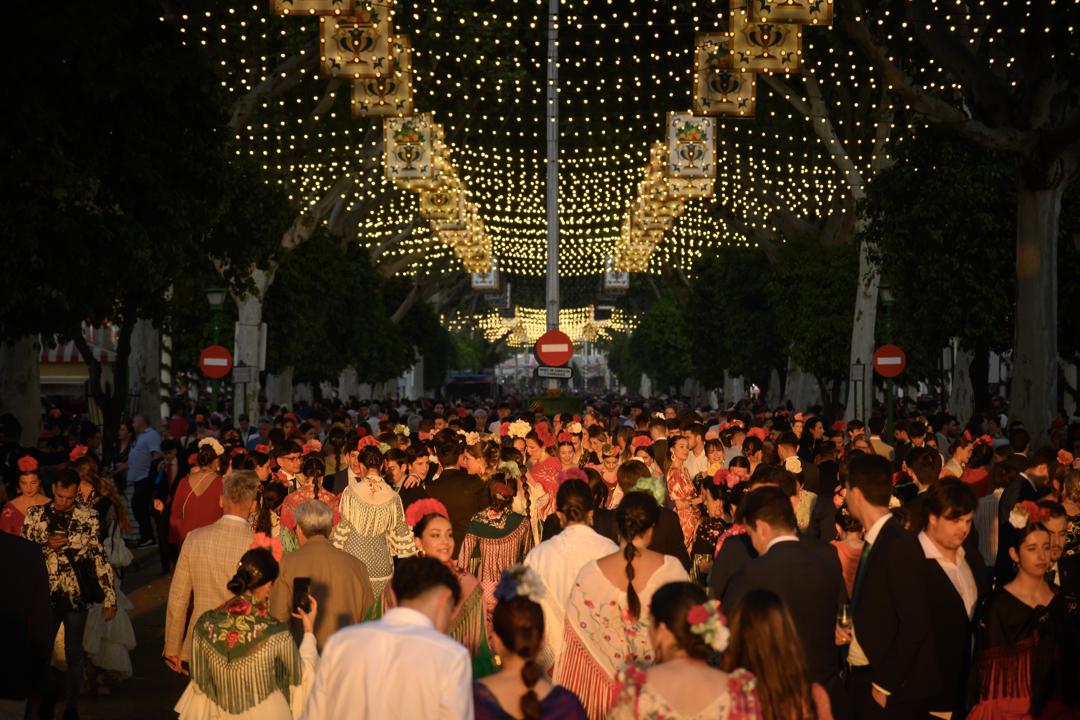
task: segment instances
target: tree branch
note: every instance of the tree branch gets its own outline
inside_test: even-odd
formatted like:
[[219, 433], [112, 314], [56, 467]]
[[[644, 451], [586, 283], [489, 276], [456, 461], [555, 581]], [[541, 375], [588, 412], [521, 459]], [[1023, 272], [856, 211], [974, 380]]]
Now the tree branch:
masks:
[[384, 252], [397, 243], [409, 236], [410, 236], [419, 219], [419, 215], [414, 215], [410, 222], [406, 224], [404, 228], [371, 251], [371, 257], [372, 261], [377, 260]]
[[281, 244], [286, 250], [292, 250], [310, 238], [316, 228], [331, 210], [339, 198], [350, 190], [355, 183], [355, 174], [351, 172], [346, 172], [340, 175], [332, 187], [315, 203], [305, 208], [282, 237]]
[[317, 68], [319, 60], [319, 39], [315, 37], [307, 43], [299, 53], [288, 58], [274, 69], [269, 75], [238, 100], [234, 106], [229, 127], [234, 133], [246, 125], [264, 100], [283, 94], [297, 85], [305, 78], [306, 73]]

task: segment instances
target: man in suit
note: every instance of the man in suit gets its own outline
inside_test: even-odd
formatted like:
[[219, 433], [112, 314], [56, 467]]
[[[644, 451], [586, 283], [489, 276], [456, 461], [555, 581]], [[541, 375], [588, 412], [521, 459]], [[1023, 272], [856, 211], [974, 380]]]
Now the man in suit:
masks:
[[[722, 600], [731, 576], [750, 560], [759, 556], [747, 534], [732, 535], [725, 540], [715, 558], [713, 568], [709, 577], [709, 596], [713, 599]], [[795, 476], [790, 472], [780, 468], [762, 465], [758, 467], [750, 483], [750, 490], [763, 486], [779, 487], [790, 500], [793, 510], [798, 501], [798, 488]], [[842, 574], [842, 568], [836, 548], [829, 543], [811, 537], [799, 531], [795, 531], [800, 543], [808, 550], [826, 561]], [[736, 512], [735, 522], [742, 524], [741, 506]]]
[[180, 446], [177, 440], [167, 439], [161, 442], [162, 458], [156, 458], [151, 464], [148, 478], [152, 479], [154, 500], [151, 515], [156, 520], [158, 545], [162, 574], [168, 574], [176, 551], [169, 548], [168, 537], [171, 514], [171, 508], [165, 506], [165, 499], [173, 494], [180, 479], [188, 475], [190, 469], [187, 458], [178, 457]]
[[[661, 506], [659, 519], [654, 529], [649, 549], [659, 553], [672, 556], [679, 560], [689, 573], [691, 563], [677, 514], [671, 509]], [[641, 462], [631, 461], [620, 465], [616, 474], [617, 485], [625, 493], [643, 490], [638, 485], [639, 480], [650, 475], [647, 465]], [[618, 532], [614, 511], [594, 518], [594, 529], [597, 533], [609, 538], [614, 542], [619, 543]]]
[[[333, 527], [333, 512], [329, 506], [318, 500], [310, 500], [300, 505], [295, 513], [299, 549], [284, 556], [281, 561], [279, 576], [270, 598], [270, 614], [276, 618], [290, 618], [293, 612], [293, 588], [297, 577], [310, 578], [310, 595], [317, 601], [318, 611], [314, 631], [320, 652], [329, 637], [340, 628], [361, 622], [375, 601], [366, 565], [359, 559], [335, 547], [328, 539]], [[298, 644], [303, 638], [302, 622], [294, 618], [291, 623], [292, 632]]]
[[924, 716], [926, 700], [938, 689], [939, 683], [931, 629], [931, 619], [925, 584], [925, 556], [918, 540], [894, 520], [888, 509], [892, 491], [892, 463], [882, 456], [863, 455], [852, 459], [849, 465], [845, 501], [850, 512], [866, 529], [863, 552], [856, 578], [852, 604], [853, 626], [851, 632], [836, 627], [836, 640], [840, 643], [850, 642], [846, 675], [849, 717], [854, 720], [870, 717], [904, 719]]
[[[999, 500], [998, 509], [998, 552], [995, 570], [995, 578], [998, 588], [1012, 581], [1015, 577], [1012, 560], [1006, 549], [1012, 546], [1013, 537], [1017, 531], [1009, 522], [1009, 516], [1013, 508], [1018, 504], [1025, 501], [1036, 502], [1045, 495], [1048, 481], [1048, 464], [1056, 459], [1056, 451], [1050, 447], [1044, 447], [1035, 452], [1025, 470], [1019, 473], [1005, 488]], [[1020, 428], [1013, 433], [1024, 431]]]
[[340, 495], [347, 487], [357, 482], [364, 471], [358, 460], [359, 454], [359, 437], [355, 437], [345, 448], [346, 452], [344, 456], [347, 462], [346, 467], [333, 474], [324, 476], [323, 481], [324, 489], [336, 495]]
[[1001, 463], [1016, 469], [1018, 473], [1022, 473], [1026, 470], [1031, 461], [1028, 456], [1030, 448], [1030, 433], [1023, 427], [1018, 425], [1013, 427], [1009, 435], [1009, 445], [1014, 453]]
[[796, 535], [796, 517], [789, 497], [779, 487], [757, 487], [746, 495], [741, 510], [746, 533], [759, 557], [749, 561], [734, 573], [724, 593], [722, 604], [728, 617], [740, 598], [752, 590], [767, 589], [777, 593], [790, 613], [805, 654], [805, 670], [807, 681], [821, 684], [830, 695], [834, 716], [845, 717], [845, 699], [839, 673], [839, 664], [834, 628], [839, 609], [848, 599], [842, 573], [839, 568], [808, 549]]
[[963, 715], [973, 630], [972, 619], [979, 600], [989, 589], [986, 568], [979, 553], [970, 554], [964, 544], [970, 533], [978, 500], [970, 486], [956, 478], [946, 478], [934, 484], [924, 495], [921, 528], [918, 538], [925, 556], [927, 594], [931, 609], [932, 633], [939, 677], [939, 688], [928, 700], [927, 707], [930, 713], [940, 717], [947, 717], [953, 712]]
[[667, 458], [668, 450], [667, 425], [666, 420], [656, 416], [649, 418], [648, 427], [649, 434], [652, 441], [652, 446], [654, 457], [659, 463], [662, 458]]
[[0, 637], [4, 637], [4, 652], [0, 653], [0, 717], [22, 719], [26, 714], [27, 699], [41, 675], [52, 670], [47, 665], [52, 651], [55, 632], [50, 594], [50, 581], [43, 552], [38, 545], [24, 538], [0, 532], [0, 575], [9, 585], [9, 591], [0, 594]]
[[884, 432], [886, 424], [885, 419], [879, 416], [870, 417], [869, 424], [869, 434], [868, 438], [874, 451], [877, 455], [887, 457], [891, 462], [895, 457], [895, 452], [893, 447], [881, 439], [881, 433]]
[[[212, 524], [192, 531], [185, 540], [171, 583], [167, 608], [164, 656], [169, 667], [179, 673], [184, 672], [181, 663], [190, 659], [191, 630], [203, 613], [219, 606], [232, 596], [226, 586], [235, 573], [240, 559], [253, 543], [254, 533], [246, 520], [256, 508], [259, 479], [254, 470], [239, 470], [226, 477], [221, 502], [224, 516]], [[193, 610], [187, 623], [187, 610], [193, 594]]]
[[[785, 432], [779, 436], [776, 447], [781, 466], [790, 457], [797, 456], [797, 452], [799, 441], [798, 437], [792, 432]], [[802, 462], [803, 487], [808, 491], [817, 494], [820, 487], [820, 478], [818, 466], [810, 462]]]
[[454, 541], [453, 557], [457, 557], [461, 543], [465, 537], [468, 524], [475, 514], [487, 508], [490, 504], [490, 498], [487, 486], [479, 476], [469, 474], [459, 468], [464, 450], [463, 436], [455, 434], [449, 438], [444, 434], [436, 442], [436, 454], [442, 470], [438, 477], [426, 485], [428, 497], [438, 500], [446, 507], [452, 526]]
[[1068, 522], [1067, 514], [1061, 503], [1045, 498], [1037, 502], [1038, 506], [1049, 511], [1049, 516], [1043, 523], [1050, 536], [1050, 566], [1046, 574], [1049, 582], [1060, 587], [1063, 592], [1075, 598], [1080, 590], [1080, 555], [1062, 556], [1067, 534]]

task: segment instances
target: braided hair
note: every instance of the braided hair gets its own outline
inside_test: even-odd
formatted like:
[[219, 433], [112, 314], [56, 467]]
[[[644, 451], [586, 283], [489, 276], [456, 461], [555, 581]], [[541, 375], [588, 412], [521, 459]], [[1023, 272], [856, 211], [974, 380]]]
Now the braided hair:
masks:
[[[509, 446], [499, 450], [498, 465], [507, 462], [514, 462], [518, 467], [521, 473], [525, 473], [525, 458], [523, 453], [513, 446]], [[527, 521], [531, 522], [531, 493], [524, 475], [518, 480], [525, 503], [525, 516]]]
[[655, 526], [659, 519], [659, 508], [654, 498], [648, 493], [634, 491], [626, 494], [615, 513], [620, 539], [627, 543], [623, 551], [626, 562], [625, 572], [628, 580], [627, 593], [628, 610], [635, 620], [640, 616], [641, 608], [640, 600], [633, 585], [635, 574], [633, 562], [638, 552], [632, 541]]
[[521, 595], [497, 603], [492, 614], [492, 627], [496, 635], [509, 651], [526, 660], [521, 672], [522, 679], [527, 689], [520, 701], [522, 715], [527, 720], [540, 720], [543, 716], [543, 709], [534, 687], [542, 676], [542, 671], [535, 659], [543, 644], [544, 630], [544, 616], [541, 607], [527, 597]]
[[289, 493], [288, 487], [281, 483], [274, 480], [265, 484], [260, 495], [260, 508], [253, 528], [254, 532], [262, 532], [268, 535], [272, 532], [272, 513], [279, 511], [284, 499]]

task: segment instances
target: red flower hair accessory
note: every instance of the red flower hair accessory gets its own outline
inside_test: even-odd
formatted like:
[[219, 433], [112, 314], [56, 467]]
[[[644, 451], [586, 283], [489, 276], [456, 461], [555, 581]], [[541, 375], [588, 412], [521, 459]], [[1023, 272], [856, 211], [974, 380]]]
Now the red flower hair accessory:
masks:
[[734, 427], [745, 429], [745, 425], [742, 420], [734, 419], [729, 424]]
[[373, 437], [369, 435], [360, 438], [357, 444], [357, 450], [370, 446], [379, 447], [379, 442]]
[[510, 422], [504, 422], [500, 425], [498, 433], [501, 437], [505, 437], [508, 435], [510, 427]]
[[257, 444], [255, 448], [255, 452], [259, 452], [265, 454], [269, 454], [269, 449], [267, 445], [261, 444]]
[[768, 434], [765, 428], [761, 427], [754, 427], [747, 432], [747, 436], [752, 437], [756, 437], [764, 442], [767, 438]]
[[420, 431], [418, 435], [420, 441], [428, 441], [431, 437], [431, 433]]
[[380, 418], [380, 422], [387, 421], [388, 419], [387, 414], [384, 413]]
[[1035, 523], [1040, 523], [1044, 521], [1049, 517], [1050, 513], [1049, 509], [1041, 508], [1034, 502], [1027, 500], [1016, 505], [1011, 511], [1009, 517], [1009, 523], [1016, 529], [1024, 529], [1028, 524]]
[[463, 407], [458, 407], [457, 410], [457, 414], [459, 418], [462, 418], [466, 417], [467, 413], [466, 409]]
[[202, 414], [197, 414], [195, 418], [196, 422], [200, 423], [204, 422], [205, 418]]
[[1061, 464], [1067, 466], [1071, 466], [1073, 462], [1074, 458], [1072, 454], [1067, 451], [1063, 449], [1058, 451], [1057, 456], [1057, 461]]
[[197, 465], [198, 457], [198, 453], [194, 453], [189, 456], [188, 461], [189, 465], [193, 466]]
[[244, 448], [237, 447], [237, 448], [232, 449], [230, 453], [230, 457], [234, 457], [239, 454], [247, 454]]
[[37, 471], [39, 467], [38, 461], [30, 455], [19, 458], [18, 463], [18, 467], [21, 473], [33, 473]]
[[69, 460], [73, 462], [84, 456], [88, 450], [87, 446], [79, 444], [77, 444], [71, 451], [69, 454]]
[[582, 420], [581, 421], [581, 416], [577, 414], [573, 415], [573, 422], [578, 422], [579, 424]]
[[561, 472], [556, 478], [557, 485], [561, 485], [569, 480], [576, 479], [588, 483], [588, 476], [584, 471], [578, 468], [570, 468]]
[[563, 444], [572, 444], [573, 440], [572, 435], [567, 432], [560, 432], [558, 435], [558, 443]]
[[836, 420], [832, 425], [832, 430], [834, 431], [841, 432], [845, 431], [846, 427], [845, 423], [841, 420]]
[[635, 450], [641, 447], [651, 447], [653, 441], [647, 436], [639, 436], [634, 438], [632, 442], [632, 448]]
[[449, 515], [445, 506], [437, 500], [429, 498], [425, 498], [416, 501], [409, 505], [405, 512], [405, 519], [410, 528], [414, 527], [425, 517], [430, 514], [437, 514], [449, 520]]
[[963, 434], [965, 439], [969, 441], [969, 442], [973, 441], [973, 439], [969, 430], [965, 429]]
[[804, 421], [804, 417], [803, 413], [800, 412], [795, 414], [794, 419], [797, 422], [802, 422]]
[[556, 444], [555, 439], [552, 435], [550, 429], [546, 423], [542, 423], [536, 426], [536, 433], [541, 442], [544, 447], [551, 447]]
[[286, 413], [283, 417], [292, 421], [299, 426], [300, 422], [296, 415], [292, 413]]
[[270, 551], [276, 561], [280, 562], [283, 555], [283, 547], [280, 538], [267, 536], [264, 532], [255, 533], [253, 544], [248, 549], [265, 549]]
[[512, 497], [516, 494], [514, 490], [504, 483], [498, 481], [495, 485], [495, 490], [501, 495], [507, 497]]

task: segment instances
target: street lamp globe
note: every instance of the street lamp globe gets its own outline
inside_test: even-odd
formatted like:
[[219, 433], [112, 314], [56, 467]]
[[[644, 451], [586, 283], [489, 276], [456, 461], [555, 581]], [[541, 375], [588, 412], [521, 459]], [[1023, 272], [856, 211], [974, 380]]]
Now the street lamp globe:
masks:
[[209, 288], [204, 291], [212, 310], [218, 310], [222, 309], [227, 290], [222, 288]]

